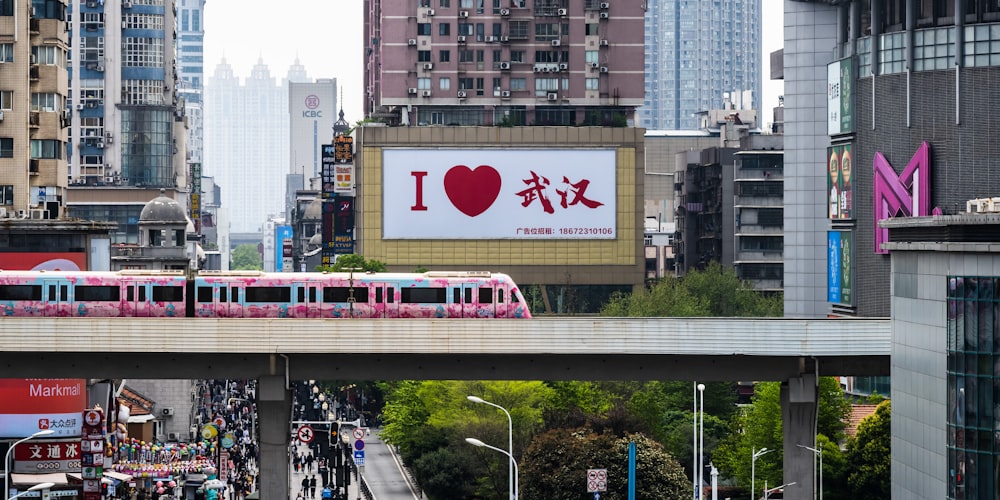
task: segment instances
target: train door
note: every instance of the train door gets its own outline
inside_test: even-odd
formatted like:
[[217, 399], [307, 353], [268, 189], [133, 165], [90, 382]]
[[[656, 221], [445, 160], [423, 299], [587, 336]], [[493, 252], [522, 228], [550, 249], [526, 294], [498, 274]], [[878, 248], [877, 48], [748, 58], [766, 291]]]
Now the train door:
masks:
[[316, 318], [321, 316], [320, 309], [320, 291], [319, 284], [314, 282], [298, 282], [293, 285], [295, 289], [295, 297], [294, 312], [290, 311], [289, 316], [296, 317]]
[[385, 318], [395, 318], [399, 317], [398, 301], [396, 295], [396, 287], [395, 283], [374, 282], [369, 284], [373, 297], [373, 302], [371, 305], [372, 317]]
[[43, 302], [43, 315], [51, 317], [62, 317], [73, 315], [72, 305], [68, 297], [69, 288], [68, 284], [64, 281], [60, 279], [42, 278]]
[[475, 318], [479, 316], [478, 309], [478, 305], [475, 301], [477, 298], [477, 288], [475, 283], [461, 283], [462, 299], [461, 317], [466, 318]]
[[125, 300], [121, 312], [118, 316], [146, 317], [150, 315], [149, 308], [149, 280], [137, 279], [124, 281], [125, 293]]
[[507, 302], [509, 291], [506, 284], [501, 281], [496, 284], [495, 288], [491, 289], [491, 294], [493, 298], [492, 305], [494, 312], [496, 318], [508, 318], [508, 304]]

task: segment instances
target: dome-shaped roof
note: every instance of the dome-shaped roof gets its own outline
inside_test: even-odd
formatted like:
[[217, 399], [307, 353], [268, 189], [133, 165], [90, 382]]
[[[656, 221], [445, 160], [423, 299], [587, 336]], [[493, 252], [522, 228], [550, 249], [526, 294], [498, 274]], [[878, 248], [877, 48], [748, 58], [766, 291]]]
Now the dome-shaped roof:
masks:
[[186, 214], [180, 205], [174, 200], [165, 196], [165, 190], [161, 189], [160, 196], [152, 200], [145, 205], [140, 215], [140, 222], [158, 222], [187, 223]]
[[315, 234], [309, 239], [308, 244], [311, 246], [318, 246], [322, 245], [323, 241], [322, 238], [322, 234], [318, 233], [316, 234]]
[[303, 215], [303, 219], [312, 220], [316, 220], [321, 219], [322, 215], [322, 200], [317, 199], [311, 201], [306, 207]]

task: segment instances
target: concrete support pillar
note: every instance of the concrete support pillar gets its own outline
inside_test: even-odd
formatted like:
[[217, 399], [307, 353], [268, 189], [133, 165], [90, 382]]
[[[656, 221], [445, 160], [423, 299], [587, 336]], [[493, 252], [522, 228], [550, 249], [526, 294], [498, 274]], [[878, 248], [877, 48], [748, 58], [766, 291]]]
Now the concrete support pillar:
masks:
[[798, 378], [794, 378], [782, 383], [780, 396], [782, 408], [783, 430], [783, 484], [796, 483], [784, 489], [784, 499], [789, 500], [813, 500], [816, 477], [816, 458], [814, 453], [798, 446], [799, 444], [815, 448], [818, 401], [816, 376], [812, 374], [804, 374]]
[[284, 376], [266, 376], [258, 379], [257, 400], [260, 468], [261, 472], [259, 488], [260, 498], [284, 500], [289, 499], [289, 458], [288, 453], [290, 438], [291, 392], [286, 388]]

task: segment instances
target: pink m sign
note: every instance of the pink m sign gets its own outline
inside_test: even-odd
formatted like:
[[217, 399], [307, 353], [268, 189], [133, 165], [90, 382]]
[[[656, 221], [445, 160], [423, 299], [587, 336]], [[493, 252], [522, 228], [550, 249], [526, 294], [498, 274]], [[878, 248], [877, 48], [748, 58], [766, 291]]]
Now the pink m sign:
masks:
[[874, 171], [874, 211], [875, 253], [880, 254], [887, 254], [889, 250], [883, 250], [881, 244], [888, 241], [888, 229], [878, 227], [878, 221], [897, 216], [927, 216], [931, 214], [930, 180], [931, 176], [930, 147], [927, 142], [923, 142], [908, 163], [901, 174], [897, 175], [889, 162], [880, 152], [876, 152], [873, 163]]

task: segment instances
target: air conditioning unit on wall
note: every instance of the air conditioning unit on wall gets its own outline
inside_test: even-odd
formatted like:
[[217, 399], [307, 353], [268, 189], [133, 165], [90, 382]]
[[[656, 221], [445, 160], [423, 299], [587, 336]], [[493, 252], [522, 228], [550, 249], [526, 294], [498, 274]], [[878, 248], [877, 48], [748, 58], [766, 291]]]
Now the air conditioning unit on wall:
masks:
[[160, 410], [161, 417], [162, 416], [173, 416], [175, 413], [175, 409], [171, 407], [165, 407]]

